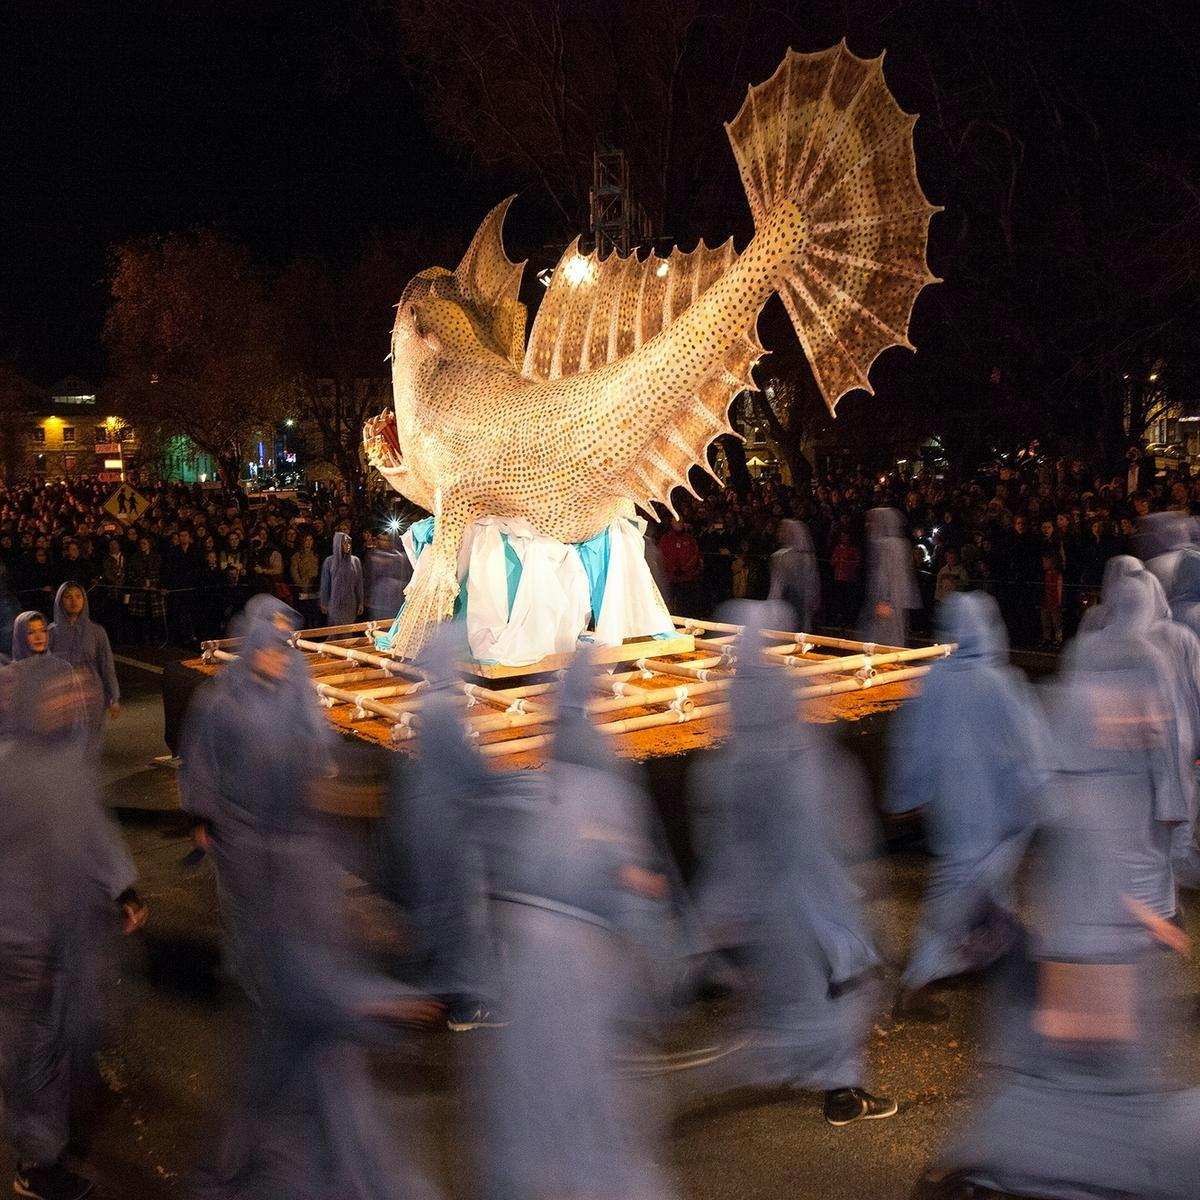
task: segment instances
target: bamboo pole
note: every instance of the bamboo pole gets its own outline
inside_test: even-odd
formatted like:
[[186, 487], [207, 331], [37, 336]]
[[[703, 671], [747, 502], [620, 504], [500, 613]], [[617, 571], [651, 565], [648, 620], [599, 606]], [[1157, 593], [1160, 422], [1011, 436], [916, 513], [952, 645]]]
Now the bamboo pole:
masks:
[[[529, 689], [519, 689], [524, 692], [524, 696], [514, 696], [501, 690], [495, 690], [472, 684], [463, 684], [463, 691], [468, 698], [489, 704], [507, 711], [522, 713], [546, 711], [545, 706], [531, 697]], [[550, 690], [550, 685], [545, 685], [546, 690]]]
[[309, 641], [314, 637], [353, 633], [365, 634], [369, 628], [378, 623], [368, 621], [327, 627], [322, 627], [300, 630], [299, 634]]
[[[861, 651], [865, 643], [853, 640], [822, 635], [770, 629], [762, 629], [764, 637], [792, 642], [804, 641], [812, 645]], [[679, 625], [685, 626], [689, 625], [719, 633], [740, 634], [743, 630], [742, 626], [693, 618], [673, 617], [672, 621]], [[878, 645], [877, 649], [885, 652], [903, 649], [903, 647]]]
[[930, 667], [921, 666], [885, 672], [865, 679], [852, 678], [845, 679], [822, 685], [812, 685], [798, 689], [797, 695], [802, 699], [810, 699], [888, 686], [923, 676], [928, 673]]
[[648, 689], [631, 687], [626, 684], [613, 685], [623, 689], [613, 697], [596, 700], [588, 704], [587, 711], [592, 714], [611, 712], [633, 707], [650, 706], [712, 693], [726, 689], [730, 683], [726, 678], [720, 681], [687, 683], [675, 687]]
[[406, 675], [424, 680], [424, 674], [410, 664], [380, 656], [376, 653], [310, 641], [304, 638], [296, 638], [293, 643], [297, 648], [320, 654], [343, 658], [372, 665], [388, 673]]
[[875, 655], [859, 654], [825, 659], [818, 662], [805, 662], [788, 657], [786, 650], [767, 649], [766, 654], [779, 654], [793, 674], [805, 676], [839, 673], [849, 670], [894, 663], [944, 657], [951, 652], [945, 645], [934, 645], [927, 647], [912, 648]]

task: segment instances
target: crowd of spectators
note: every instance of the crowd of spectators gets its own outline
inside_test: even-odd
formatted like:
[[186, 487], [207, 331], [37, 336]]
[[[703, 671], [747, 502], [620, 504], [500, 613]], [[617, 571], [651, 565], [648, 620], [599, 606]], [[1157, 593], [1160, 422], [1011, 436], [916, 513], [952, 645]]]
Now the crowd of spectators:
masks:
[[772, 560], [789, 538], [785, 520], [802, 521], [809, 530], [820, 573], [820, 594], [812, 626], [853, 630], [859, 623], [866, 559], [865, 517], [872, 508], [891, 505], [901, 512], [912, 547], [924, 607], [912, 615], [915, 629], [928, 631], [935, 602], [956, 590], [987, 590], [997, 598], [1014, 646], [1054, 648], [1073, 632], [1086, 609], [1097, 601], [1106, 561], [1116, 554], [1138, 552], [1139, 522], [1153, 511], [1200, 513], [1200, 477], [1193, 479], [1184, 468], [1156, 471], [1151, 460], [1136, 459], [1120, 474], [1099, 474], [1082, 460], [1045, 457], [1033, 451], [1002, 459], [960, 481], [930, 473], [916, 480], [854, 468], [835, 471], [799, 491], [771, 479], [755, 481], [743, 495], [729, 487], [699, 501], [684, 495], [677, 520], [666, 520], [649, 531], [657, 546], [661, 575], [673, 613], [704, 616], [729, 597], [764, 598], [772, 588]]
[[[764, 598], [772, 589], [772, 559], [796, 534], [795, 520], [807, 527], [819, 572], [819, 595], [807, 600], [812, 627], [852, 630], [858, 625], [866, 567], [865, 518], [869, 509], [889, 505], [901, 511], [912, 546], [924, 607], [912, 616], [914, 628], [927, 631], [934, 603], [955, 590], [984, 589], [996, 595], [1015, 646], [1059, 645], [1098, 596], [1105, 563], [1114, 554], [1137, 552], [1139, 520], [1155, 510], [1200, 513], [1200, 482], [1181, 469], [1157, 471], [1144, 459], [1122, 474], [1100, 475], [1083, 462], [1028, 453], [1001, 460], [961, 481], [931, 473], [916, 479], [846, 467], [818, 477], [802, 491], [770, 478], [753, 481], [745, 493], [728, 486], [699, 500], [677, 491], [679, 518], [651, 525], [649, 533], [672, 612], [706, 617], [726, 598]], [[70, 579], [87, 587], [93, 611], [120, 642], [168, 642], [185, 647], [222, 633], [230, 617], [255, 592], [272, 592], [296, 607], [309, 627], [323, 624], [318, 604], [319, 574], [337, 531], [348, 532], [366, 573], [369, 606], [372, 570], [398, 554], [397, 539], [380, 518], [359, 522], [343, 494], [325, 488], [297, 498], [232, 489], [164, 484], [140, 487], [145, 509], [118, 519], [103, 509], [112, 485], [60, 483], [0, 490], [0, 555], [10, 606], [48, 612], [57, 586]], [[388, 620], [392, 613], [368, 611], [367, 615]]]
[[117, 641], [193, 646], [201, 639], [220, 636], [232, 615], [255, 593], [271, 592], [299, 609], [310, 627], [323, 624], [318, 603], [320, 570], [337, 531], [353, 532], [355, 551], [369, 571], [376, 549], [394, 558], [392, 536], [358, 524], [344, 495], [327, 489], [292, 497], [268, 493], [252, 497], [243, 490], [166, 484], [138, 487], [146, 506], [120, 520], [104, 510], [113, 486], [89, 483], [63, 483], [0, 489], [0, 565], [3, 569], [7, 607], [49, 612], [57, 586], [70, 579], [86, 587], [93, 613]]

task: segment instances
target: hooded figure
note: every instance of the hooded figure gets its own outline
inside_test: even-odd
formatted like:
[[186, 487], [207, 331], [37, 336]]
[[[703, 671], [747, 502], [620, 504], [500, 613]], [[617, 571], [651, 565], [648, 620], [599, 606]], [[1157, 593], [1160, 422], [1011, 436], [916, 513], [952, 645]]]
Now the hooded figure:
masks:
[[373, 548], [368, 556], [366, 586], [367, 609], [369, 619], [391, 623], [404, 603], [404, 591], [412, 576], [412, 566], [405, 552], [386, 548], [381, 545]]
[[1193, 518], [1181, 512], [1167, 511], [1148, 514], [1140, 520], [1135, 540], [1138, 556], [1144, 563], [1147, 570], [1158, 579], [1165, 592], [1169, 594], [1181, 554], [1192, 545]]
[[781, 521], [779, 530], [780, 548], [770, 559], [770, 584], [769, 599], [782, 601], [790, 605], [796, 616], [798, 630], [807, 632], [820, 605], [820, 576], [811, 536], [807, 527], [802, 521], [788, 519]]
[[1177, 765], [1155, 681], [1136, 643], [1091, 636], [1083, 640], [1047, 705], [1051, 777], [1030, 879], [1033, 922], [1027, 939], [1000, 975], [993, 1019], [992, 1080], [980, 1108], [940, 1158], [937, 1174], [1011, 1194], [1059, 1198], [1136, 1197], [1140, 1200], [1181, 1200], [1194, 1195], [1200, 1172], [1200, 1089], [1176, 1090], [1167, 1070], [1174, 970], [1163, 946], [1185, 949], [1187, 936], [1146, 905], [1148, 825], [1179, 819], [1178, 788], [1169, 781]]
[[879, 645], [903, 647], [907, 638], [908, 612], [922, 607], [914, 572], [911, 544], [904, 533], [903, 518], [898, 510], [888, 507], [878, 507], [867, 511], [866, 523], [868, 545], [865, 602], [860, 622], [861, 640]]
[[945, 1006], [918, 996], [932, 982], [986, 966], [1006, 953], [1015, 929], [1011, 885], [1033, 828], [1033, 815], [1045, 777], [1045, 759], [1039, 731], [1040, 714], [1023, 678], [1008, 666], [1005, 631], [996, 601], [982, 592], [953, 594], [938, 608], [939, 641], [958, 644], [954, 654], [935, 663], [922, 681], [920, 695], [901, 706], [890, 727], [886, 812], [901, 813], [925, 809], [926, 842], [934, 858], [926, 885], [924, 908], [895, 1009], [898, 1018], [941, 1020], [948, 1014]]
[[13, 662], [20, 661], [47, 653], [49, 641], [48, 625], [43, 614], [35, 609], [18, 614], [12, 625], [11, 657]]
[[102, 806], [90, 756], [86, 755], [81, 693], [70, 665], [45, 653], [12, 665], [0, 677], [6, 736], [0, 747], [0, 769], [6, 782], [0, 813], [0, 1071], [4, 1131], [19, 1160], [14, 1190], [23, 1195], [83, 1196], [91, 1185], [59, 1164], [68, 1144], [71, 1086], [85, 1077], [100, 1009], [98, 957], [104, 944], [104, 928], [115, 926], [113, 901], [124, 908], [127, 933], [144, 921], [145, 912], [133, 891], [135, 871], [119, 835]]
[[98, 747], [105, 711], [115, 718], [119, 713], [120, 694], [110, 642], [105, 630], [90, 619], [86, 590], [78, 582], [66, 581], [57, 589], [53, 609], [54, 620], [49, 629], [49, 648], [52, 653], [65, 660], [75, 669], [84, 692], [93, 745]]
[[697, 905], [715, 947], [739, 949], [748, 975], [744, 1040], [739, 1049], [715, 1064], [715, 1087], [791, 1085], [825, 1092], [825, 1118], [833, 1125], [894, 1115], [897, 1103], [865, 1092], [862, 1048], [870, 1026], [874, 989], [870, 984], [879, 960], [859, 910], [856, 889], [835, 849], [826, 798], [848, 779], [836, 748], [823, 729], [799, 719], [794, 689], [785, 669], [763, 660], [761, 629], [780, 626], [779, 606], [741, 602], [724, 618], [745, 626], [738, 644], [738, 670], [730, 689], [732, 740], [701, 775], [700, 808], [712, 814]]
[[333, 552], [325, 561], [322, 567], [320, 579], [319, 605], [330, 626], [352, 624], [359, 620], [364, 610], [364, 588], [362, 567], [359, 559], [350, 552], [350, 537], [340, 530], [333, 535]]
[[395, 757], [390, 805], [383, 825], [387, 890], [406, 908], [417, 950], [423, 962], [422, 986], [428, 994], [440, 997], [448, 1005], [447, 1024], [457, 1032], [495, 1025], [498, 980], [489, 927], [481, 848], [471, 832], [471, 815], [489, 784], [489, 775], [479, 758], [466, 749], [454, 709], [461, 701], [461, 681], [455, 663], [468, 652], [461, 623], [449, 623], [425, 649], [420, 664], [429, 685], [422, 689], [423, 704], [419, 755], [414, 759]]
[[[1195, 845], [1197, 818], [1200, 811], [1200, 794], [1195, 777], [1195, 764], [1200, 748], [1200, 638], [1185, 624], [1172, 619], [1170, 609], [1157, 578], [1147, 570], [1125, 570], [1106, 584], [1108, 600], [1100, 608], [1105, 633], [1138, 639], [1165, 688], [1178, 741], [1181, 780], [1187, 800], [1189, 817], [1173, 831], [1173, 853], [1177, 882], [1190, 888], [1200, 887], [1200, 854]], [[1179, 559], [1181, 566], [1193, 552], [1184, 550]]]
[[356, 1200], [428, 1194], [428, 1187], [390, 1151], [393, 1132], [382, 1124], [371, 1088], [363, 1042], [382, 1036], [383, 1020], [405, 1013], [404, 990], [367, 969], [349, 944], [339, 913], [342, 901], [340, 875], [312, 805], [314, 782], [329, 771], [331, 733], [319, 709], [303, 658], [286, 640], [300, 619], [290, 607], [266, 594], [254, 597], [239, 620], [239, 657], [198, 698], [187, 723], [180, 784], [183, 807], [199, 822], [198, 844], [212, 848], [231, 965], [255, 1007], [251, 1041], [228, 1122], [200, 1170], [196, 1194], [207, 1197], [257, 1196], [266, 1179], [261, 1151], [268, 1145], [283, 1161], [271, 1164], [273, 1180], [286, 1179], [285, 1194], [344, 1196]]
[[[479, 1068], [483, 1095], [486, 1179], [482, 1194], [507, 1200], [533, 1200], [549, 1196], [586, 1196], [595, 1200], [653, 1199], [668, 1193], [654, 1162], [650, 1135], [656, 1110], [636, 1103], [642, 1091], [614, 1066], [632, 1015], [647, 1015], [636, 943], [645, 932], [644, 916], [630, 907], [635, 896], [655, 901], [667, 891], [651, 836], [646, 835], [646, 799], [633, 772], [618, 767], [582, 709], [593, 685], [589, 666], [579, 655], [563, 686], [552, 759], [546, 772], [519, 771], [493, 775], [480, 794], [484, 797], [479, 819], [488, 873], [494, 931], [502, 950], [506, 1012], [512, 1022], [498, 1031]], [[472, 788], [483, 783], [481, 759], [466, 769]], [[632, 913], [635, 937], [627, 931]]]

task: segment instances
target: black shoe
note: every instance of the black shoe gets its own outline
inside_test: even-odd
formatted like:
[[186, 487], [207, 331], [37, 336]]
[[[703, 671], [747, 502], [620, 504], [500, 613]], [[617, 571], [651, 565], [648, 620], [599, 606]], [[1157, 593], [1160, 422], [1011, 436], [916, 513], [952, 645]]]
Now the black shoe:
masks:
[[843, 1088], [825, 1092], [824, 1117], [831, 1126], [840, 1127], [862, 1120], [884, 1119], [896, 1115], [899, 1106], [894, 1099], [875, 1096], [859, 1088]]
[[948, 1019], [949, 1009], [945, 1004], [932, 998], [922, 988], [915, 991], [901, 990], [897, 996], [892, 1012], [893, 1021], [899, 1024], [908, 1023], [939, 1024]]
[[58, 1164], [46, 1166], [39, 1165], [19, 1166], [14, 1177], [13, 1188], [16, 1195], [34, 1200], [81, 1200], [93, 1191], [94, 1183]]
[[456, 1032], [463, 1032], [481, 1028], [498, 1028], [507, 1026], [510, 1022], [502, 1018], [484, 1006], [467, 1004], [450, 1008], [447, 1014], [447, 1025], [450, 1030]]

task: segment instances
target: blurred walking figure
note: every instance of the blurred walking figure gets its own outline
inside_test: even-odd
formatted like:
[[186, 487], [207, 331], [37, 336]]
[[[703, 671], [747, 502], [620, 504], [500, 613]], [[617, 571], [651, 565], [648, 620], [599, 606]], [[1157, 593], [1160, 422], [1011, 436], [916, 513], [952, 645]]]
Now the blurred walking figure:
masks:
[[885, 811], [895, 814], [922, 811], [932, 862], [913, 950], [903, 973], [894, 1011], [895, 1019], [937, 1022], [949, 1015], [945, 1005], [928, 997], [927, 987], [936, 981], [986, 967], [1007, 952], [1016, 933], [1011, 884], [1033, 829], [1033, 818], [1045, 780], [1045, 760], [1038, 727], [1042, 716], [1022, 676], [1008, 666], [1006, 636], [997, 604], [983, 592], [954, 594], [939, 607], [937, 640], [958, 645], [954, 654], [935, 663], [921, 683], [920, 695], [901, 706], [891, 725]]
[[87, 595], [80, 583], [69, 581], [61, 585], [56, 594], [53, 608], [54, 620], [49, 629], [49, 647], [51, 652], [68, 662], [76, 671], [84, 696], [93, 749], [99, 750], [105, 714], [112, 720], [120, 715], [120, 695], [112, 652], [106, 631], [90, 619]]
[[457, 1033], [502, 1024], [497, 1012], [498, 967], [492, 945], [481, 848], [471, 820], [489, 781], [480, 764], [457, 744], [463, 739], [450, 697], [459, 679], [452, 663], [440, 650], [446, 639], [462, 639], [456, 650], [464, 656], [468, 650], [460, 628], [451, 627], [425, 656], [422, 665], [432, 683], [450, 694], [436, 698], [421, 727], [419, 756], [414, 760], [397, 755], [393, 768], [391, 800], [384, 822], [386, 891], [406, 909], [421, 966], [422, 990], [446, 1002], [448, 1027]]
[[386, 1022], [425, 1015], [430, 1007], [412, 999], [399, 985], [369, 972], [349, 945], [341, 917], [339, 875], [312, 804], [315, 783], [329, 771], [331, 731], [321, 715], [302, 657], [285, 640], [300, 620], [294, 610], [266, 594], [252, 599], [239, 621], [240, 657], [198, 698], [186, 732], [181, 794], [184, 809], [197, 821], [197, 844], [214, 852], [230, 964], [254, 1006], [251, 1035], [224, 1128], [200, 1165], [195, 1195], [206, 1197], [311, 1196], [367, 1200], [429, 1195], [429, 1188], [392, 1148], [395, 1131], [382, 1121], [369, 1076], [364, 1044], [383, 1039]]
[[364, 607], [364, 586], [362, 566], [359, 559], [351, 553], [351, 539], [347, 533], [339, 531], [333, 535], [333, 552], [324, 562], [321, 571], [319, 593], [319, 605], [330, 626], [335, 626], [355, 623], [361, 618]]
[[1154, 672], [1134, 641], [1100, 634], [1079, 638], [1068, 653], [1065, 676], [1047, 697], [1052, 776], [1031, 876], [1033, 921], [1027, 941], [1006, 965], [996, 1002], [992, 1077], [981, 1107], [913, 1195], [923, 1197], [964, 1197], [975, 1184], [1020, 1196], [1178, 1200], [1195, 1196], [1200, 1172], [1200, 1089], [1179, 1089], [1168, 1070], [1175, 984], [1169, 949], [1187, 952], [1187, 935], [1163, 916], [1170, 885], [1166, 840], [1158, 833], [1186, 816], [1170, 714]]
[[20, 1196], [57, 1200], [74, 1200], [91, 1192], [92, 1184], [63, 1164], [69, 1140], [72, 1095], [89, 1076], [89, 1058], [103, 1000], [96, 987], [100, 974], [97, 962], [105, 944], [104, 929], [122, 919], [127, 934], [144, 924], [147, 912], [134, 891], [135, 870], [118, 833], [102, 807], [90, 755], [85, 754], [86, 732], [81, 693], [70, 665], [45, 653], [15, 663], [0, 676], [0, 698], [6, 737], [0, 748], [0, 775], [5, 781], [0, 813], [0, 1079], [4, 1133], [19, 1159], [13, 1190]]
[[[1200, 639], [1184, 622], [1174, 621], [1158, 579], [1133, 558], [1112, 559], [1106, 579], [1103, 601], [1088, 629], [1101, 628], [1106, 634], [1132, 640], [1159, 681], [1172, 720], [1180, 764], [1181, 783], [1187, 802], [1187, 818], [1175, 828], [1172, 834], [1172, 860], [1178, 882], [1189, 887], [1200, 886], [1200, 856], [1195, 852], [1194, 843], [1200, 800], [1195, 764], [1200, 747]], [[1177, 561], [1182, 566], [1194, 552], [1182, 551]]]
[[[1170, 607], [1173, 620], [1188, 630], [1200, 641], [1200, 551], [1189, 549], [1182, 552], [1177, 563], [1170, 599]], [[1193, 761], [1187, 765], [1193, 782], [1192, 798], [1193, 802], [1190, 821], [1176, 832], [1174, 848], [1175, 869], [1178, 885], [1192, 889], [1200, 889], [1200, 821], [1197, 809], [1200, 792], [1197, 763]], [[1193, 687], [1200, 688], [1200, 675], [1192, 675]], [[1194, 757], [1200, 747], [1193, 743], [1192, 750]], [[1200, 724], [1198, 724], [1196, 741], [1200, 741]]]
[[831, 813], [840, 810], [846, 820], [863, 799], [845, 786], [850, 777], [826, 733], [799, 718], [794, 690], [786, 672], [763, 662], [761, 627], [779, 627], [784, 620], [777, 605], [732, 604], [726, 619], [746, 626], [738, 644], [738, 670], [730, 689], [732, 742], [700, 777], [702, 811], [711, 813], [697, 904], [714, 948], [737, 951], [747, 977], [743, 1041], [737, 1049], [708, 1068], [713, 1088], [787, 1085], [824, 1092], [824, 1118], [834, 1126], [895, 1115], [897, 1103], [865, 1090], [864, 1046], [876, 992], [872, 984], [879, 960], [859, 910], [856, 889], [836, 851]]
[[[647, 906], [659, 905], [668, 890], [647, 825], [646, 798], [635, 777], [616, 763], [583, 711], [593, 687], [590, 667], [580, 655], [563, 685], [552, 759], [547, 772], [492, 772], [463, 736], [448, 690], [432, 692], [423, 711], [426, 726], [439, 722], [438, 759], [460, 782], [461, 793], [479, 798], [477, 821], [487, 869], [493, 925], [503, 966], [501, 990], [509, 1023], [495, 1033], [493, 1044], [482, 1046], [476, 1072], [482, 1091], [484, 1196], [513, 1200], [571, 1197], [592, 1200], [654, 1200], [669, 1193], [654, 1161], [652, 1130], [657, 1109], [638, 1103], [645, 1090], [616, 1068], [631, 1026], [651, 1013], [637, 949], [645, 943]], [[449, 678], [449, 664], [436, 677]]]
[[881, 645], [903, 647], [907, 639], [909, 612], [922, 606], [915, 576], [911, 545], [904, 533], [903, 518], [898, 510], [888, 507], [878, 507], [868, 511], [866, 518], [868, 544], [865, 601], [860, 620], [860, 640]]
[[1138, 558], [1142, 560], [1146, 568], [1159, 582], [1165, 593], [1170, 594], [1181, 554], [1193, 546], [1192, 535], [1194, 520], [1183, 512], [1166, 511], [1147, 514], [1139, 519], [1135, 543]]
[[412, 576], [412, 568], [406, 553], [393, 547], [391, 536], [383, 533], [368, 555], [366, 579], [367, 619], [391, 623], [404, 603], [404, 591]]
[[786, 519], [780, 522], [779, 534], [780, 548], [771, 556], [769, 599], [783, 601], [794, 611], [797, 624], [785, 626], [807, 632], [812, 628], [815, 615], [821, 607], [820, 576], [811, 536], [806, 525], [798, 520]]

